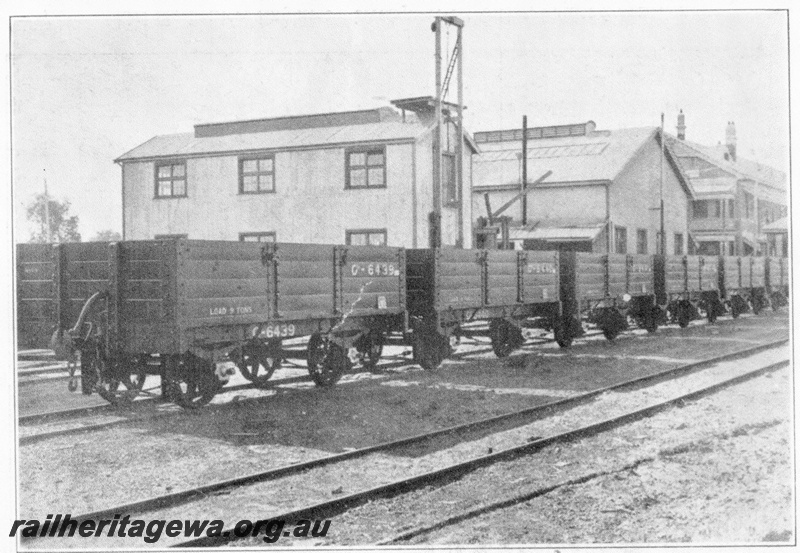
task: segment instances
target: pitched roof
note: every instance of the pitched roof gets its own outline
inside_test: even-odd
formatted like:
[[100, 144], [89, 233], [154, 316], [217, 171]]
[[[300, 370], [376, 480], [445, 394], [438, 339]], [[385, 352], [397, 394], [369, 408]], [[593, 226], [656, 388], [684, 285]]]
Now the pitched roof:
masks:
[[709, 147], [689, 141], [680, 139], [667, 135], [668, 141], [678, 157], [698, 157], [710, 163], [740, 179], [751, 179], [779, 189], [785, 189], [786, 176], [783, 172], [769, 166], [737, 156], [736, 162], [725, 157], [728, 152], [727, 146], [722, 145]]
[[186, 133], [156, 136], [117, 158], [117, 162], [151, 158], [212, 154], [281, 149], [297, 149], [328, 146], [340, 144], [397, 141], [413, 141], [431, 129], [418, 123], [384, 122], [354, 125], [244, 133], [219, 136], [196, 137], [194, 133]]
[[765, 187], [760, 190], [760, 195], [776, 203], [787, 202], [785, 174], [773, 168], [749, 160], [738, 158], [735, 162], [724, 158], [722, 151], [714, 147], [708, 147], [667, 135], [667, 142], [679, 159], [697, 157], [714, 166], [731, 176], [717, 176], [710, 178], [689, 177], [691, 182], [698, 194], [709, 194], [734, 193], [738, 180], [751, 180]]
[[[394, 108], [386, 106], [377, 109], [236, 121], [195, 125], [195, 133], [185, 133], [156, 136], [118, 157], [115, 162], [157, 158], [229, 154], [252, 151], [308, 149], [350, 144], [401, 142], [413, 142], [433, 130], [434, 125], [426, 121], [421, 121], [413, 112], [403, 119]], [[474, 153], [480, 151], [472, 138], [465, 130], [464, 138]]]
[[[608, 182], [614, 181], [645, 144], [658, 135], [658, 128], [647, 127], [602, 131], [590, 131], [578, 136], [564, 136], [529, 140], [527, 156], [528, 162], [528, 178], [531, 183], [547, 171], [553, 172], [542, 184], [574, 184]], [[482, 153], [473, 160], [473, 188], [487, 190], [497, 187], [518, 187], [520, 180], [521, 141], [517, 140], [481, 143]], [[680, 168], [675, 166], [679, 179], [690, 196], [692, 191]], [[672, 155], [667, 145], [668, 156]]]

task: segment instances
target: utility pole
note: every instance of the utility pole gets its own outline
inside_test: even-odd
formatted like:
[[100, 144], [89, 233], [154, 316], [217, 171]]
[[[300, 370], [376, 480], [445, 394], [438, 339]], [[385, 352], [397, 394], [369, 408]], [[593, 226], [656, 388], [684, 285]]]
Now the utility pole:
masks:
[[[435, 36], [435, 82], [436, 88], [435, 109], [436, 123], [433, 141], [434, 156], [433, 163], [433, 209], [430, 222], [430, 247], [440, 247], [442, 243], [442, 234], [441, 221], [444, 198], [442, 152], [443, 107], [453, 71], [457, 70], [457, 111], [456, 131], [458, 135], [455, 146], [455, 169], [452, 175], [456, 188], [454, 200], [458, 202], [457, 219], [457, 245], [463, 246], [463, 201], [463, 129], [463, 45], [462, 30], [465, 23], [460, 18], [452, 16], [437, 16], [432, 26]], [[453, 52], [449, 55], [446, 76], [442, 76], [442, 24], [449, 24], [457, 28], [457, 39]]]
[[45, 210], [45, 225], [46, 229], [44, 234], [46, 237], [48, 243], [52, 243], [52, 235], [50, 222], [49, 201], [49, 197], [46, 176], [46, 169], [43, 169], [44, 175], [44, 188]]
[[664, 169], [665, 147], [664, 124], [664, 114], [662, 111], [661, 116], [661, 139], [660, 182], [660, 251], [661, 255], [666, 255], [665, 217], [664, 206]]
[[441, 246], [441, 215], [442, 203], [441, 199], [442, 185], [442, 147], [441, 143], [442, 121], [442, 66], [441, 37], [442, 17], [436, 17], [434, 22], [435, 42], [435, 80], [436, 94], [435, 109], [436, 125], [433, 143], [434, 149], [433, 169], [434, 179], [433, 201], [434, 205], [433, 216], [430, 222], [431, 228], [430, 248], [437, 248]]
[[[524, 114], [522, 125], [522, 167], [521, 188], [521, 192], [525, 192], [527, 185], [527, 116]], [[522, 198], [522, 215], [521, 219], [523, 228], [527, 225], [527, 193]]]
[[457, 40], [456, 44], [458, 65], [457, 69], [458, 73], [457, 90], [457, 115], [458, 119], [457, 124], [457, 130], [458, 138], [456, 144], [456, 199], [458, 202], [458, 222], [457, 246], [463, 248], [464, 244], [464, 201], [471, 201], [471, 191], [464, 199], [463, 188], [463, 164], [464, 160], [463, 145], [464, 139], [463, 116], [463, 40], [462, 36], [463, 28], [463, 21], [459, 20], [460, 24], [457, 25]]

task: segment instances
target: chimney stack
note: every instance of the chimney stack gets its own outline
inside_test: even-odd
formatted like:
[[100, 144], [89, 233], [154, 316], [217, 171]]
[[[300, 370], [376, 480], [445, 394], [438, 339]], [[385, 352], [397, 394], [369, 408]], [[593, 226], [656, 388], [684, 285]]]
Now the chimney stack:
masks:
[[737, 141], [736, 136], [735, 125], [733, 121], [729, 121], [726, 130], [726, 144], [728, 151], [730, 160], [736, 162], [736, 143]]
[[677, 138], [681, 140], [685, 140], [685, 131], [686, 127], [685, 122], [685, 117], [681, 109], [678, 115], [677, 121], [678, 121], [676, 129], [677, 131]]

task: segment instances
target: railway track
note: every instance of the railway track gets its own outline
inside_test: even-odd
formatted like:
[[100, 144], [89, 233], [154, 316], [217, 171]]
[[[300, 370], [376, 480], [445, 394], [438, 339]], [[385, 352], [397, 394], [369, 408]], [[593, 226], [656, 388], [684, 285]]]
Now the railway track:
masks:
[[[654, 415], [671, 407], [712, 394], [720, 390], [790, 365], [788, 360], [772, 363], [668, 400], [568, 431], [541, 438], [531, 438], [528, 442], [496, 453], [492, 453], [431, 471], [359, 491], [330, 500], [320, 502], [277, 514], [271, 513], [262, 520], [280, 520], [290, 522], [308, 519], [327, 519], [379, 498], [404, 494], [440, 483], [454, 480], [467, 473], [501, 462], [533, 454], [555, 444], [567, 443], [594, 436]], [[563, 485], [582, 482], [594, 478], [598, 474], [590, 474], [566, 483], [561, 483], [527, 494], [497, 502], [472, 511], [466, 511], [433, 524], [407, 531], [375, 545], [388, 545], [402, 542], [417, 536], [466, 519], [487, 510], [518, 502], [544, 494]], [[219, 537], [202, 537], [175, 544], [179, 547], [218, 547], [241, 539], [236, 533], [236, 527], [226, 527]]]
[[[58, 419], [84, 415], [102, 415], [119, 417], [112, 420], [20, 436], [18, 441], [21, 445], [33, 443], [56, 437], [105, 429], [114, 426], [165, 417], [188, 412], [181, 409], [159, 412], [144, 409], [148, 406], [163, 402], [159, 396], [137, 399], [126, 411], [107, 404], [90, 407], [84, 407], [25, 415], [19, 418], [20, 425], [25, 426]], [[285, 378], [269, 382], [267, 386], [257, 389], [266, 390], [275, 389], [288, 384], [311, 382], [309, 375]], [[452, 359], [458, 359], [473, 355], [490, 352], [492, 347], [482, 347], [453, 355]], [[391, 361], [378, 366], [382, 370], [409, 366], [410, 360], [405, 359], [400, 361]], [[241, 384], [224, 388], [222, 393], [226, 393], [256, 388], [251, 384]], [[239, 402], [262, 401], [263, 397], [245, 398]], [[227, 404], [220, 404], [209, 408], [225, 409]]]
[[[170, 411], [162, 412], [144, 411], [147, 405], [152, 405], [162, 402], [160, 396], [140, 397], [126, 410], [107, 404], [58, 410], [21, 415], [18, 420], [21, 427], [73, 417], [94, 416], [115, 416], [120, 418], [89, 424], [20, 436], [19, 444], [28, 444], [56, 437], [105, 429], [110, 427], [144, 420], [170, 416], [184, 411]], [[479, 348], [453, 354], [450, 359], [461, 359], [493, 351], [487, 340], [477, 340], [473, 338], [468, 338], [464, 341]], [[378, 366], [382, 370], [405, 367], [410, 363], [408, 354], [383, 357], [387, 361]], [[275, 389], [288, 384], [311, 382], [311, 378], [305, 375], [272, 381], [261, 389], [266, 390]], [[553, 338], [537, 337], [525, 343], [520, 349], [524, 351], [543, 344], [556, 342]], [[226, 393], [256, 388], [251, 384], [242, 384], [231, 386], [226, 386], [221, 393]], [[589, 331], [582, 336], [581, 340], [603, 336], [601, 331]], [[261, 397], [245, 398], [241, 401], [260, 401]], [[224, 408], [224, 404], [213, 407], [218, 409]], [[52, 382], [52, 378], [42, 382]], [[137, 416], [129, 416], [135, 412]], [[296, 367], [304, 368], [301, 364]]]
[[[93, 519], [111, 518], [116, 514], [138, 514], [175, 507], [211, 496], [229, 493], [232, 489], [301, 474], [323, 467], [329, 467], [350, 460], [424, 444], [436, 440], [439, 444], [444, 437], [485, 431], [508, 425], [520, 426], [587, 402], [606, 392], [630, 389], [673, 379], [681, 375], [695, 372], [720, 362], [746, 357], [784, 344], [789, 340], [783, 339], [658, 372], [654, 374], [636, 378], [535, 407], [407, 438], [235, 478], [88, 513], [72, 518]], [[301, 518], [322, 517], [321, 513], [327, 513], [362, 503], [368, 499], [392, 493], [411, 490], [450, 476], [460, 474], [491, 463], [532, 452], [557, 442], [564, 441], [592, 432], [597, 433], [656, 412], [678, 401], [690, 399], [786, 364], [781, 362], [730, 379], [651, 407], [554, 436], [537, 440], [513, 448], [452, 465], [409, 478], [392, 482], [327, 501], [266, 518], [290, 520]], [[218, 545], [231, 539], [215, 540], [201, 539], [183, 544], [193, 546]]]

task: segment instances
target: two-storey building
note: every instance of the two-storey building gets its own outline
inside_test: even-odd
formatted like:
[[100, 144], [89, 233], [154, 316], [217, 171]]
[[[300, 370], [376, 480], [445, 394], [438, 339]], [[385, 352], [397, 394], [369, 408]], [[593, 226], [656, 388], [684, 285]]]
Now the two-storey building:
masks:
[[442, 131], [442, 188], [436, 191], [434, 173], [435, 101], [429, 97], [396, 100], [393, 107], [356, 111], [195, 125], [194, 132], [154, 137], [116, 159], [122, 168], [123, 236], [125, 240], [180, 236], [202, 239], [248, 240], [321, 243], [377, 244], [427, 248], [433, 232], [440, 232], [442, 245], [471, 247], [470, 156], [478, 150], [468, 133], [461, 139], [464, 155], [460, 171], [457, 166], [457, 135], [454, 105], [444, 103]]
[[786, 216], [788, 203], [785, 174], [771, 167], [741, 158], [736, 152], [736, 136], [734, 123], [729, 121], [726, 133], [726, 144], [709, 147], [685, 140], [685, 119], [682, 113], [678, 117], [677, 138], [668, 137], [668, 142], [675, 153], [696, 194], [691, 211], [690, 230], [697, 253], [708, 255], [747, 255], [763, 253], [768, 250], [766, 228], [771, 223]]

